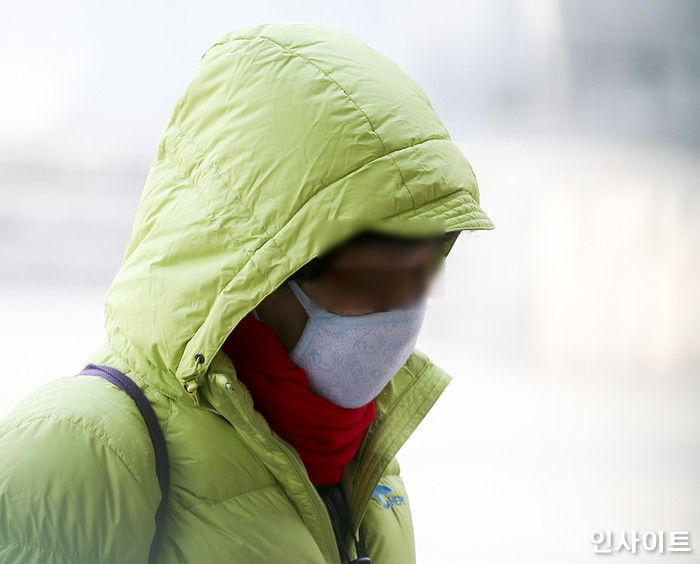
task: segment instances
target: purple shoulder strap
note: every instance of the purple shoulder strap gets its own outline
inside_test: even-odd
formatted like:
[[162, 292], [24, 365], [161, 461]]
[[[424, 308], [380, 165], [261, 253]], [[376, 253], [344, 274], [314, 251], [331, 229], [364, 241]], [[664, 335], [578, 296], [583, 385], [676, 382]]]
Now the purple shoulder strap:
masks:
[[[146, 425], [155, 452], [156, 472], [162, 495], [156, 515], [157, 526], [162, 523], [165, 513], [165, 508], [169, 486], [169, 470], [167, 449], [163, 434], [152, 406], [138, 385], [121, 371], [106, 365], [98, 365], [90, 363], [86, 365], [78, 375], [92, 375], [104, 378], [125, 392], [135, 403]], [[150, 546], [153, 549], [155, 543]]]

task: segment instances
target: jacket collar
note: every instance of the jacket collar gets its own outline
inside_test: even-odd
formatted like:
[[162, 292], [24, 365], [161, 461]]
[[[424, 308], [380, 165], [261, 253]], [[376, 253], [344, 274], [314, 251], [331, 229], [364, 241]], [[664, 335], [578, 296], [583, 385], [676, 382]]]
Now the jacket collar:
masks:
[[[356, 455], [346, 467], [342, 482], [348, 497], [348, 506], [353, 525], [356, 531], [363, 518], [375, 486], [396, 454], [418, 426], [443, 392], [452, 378], [417, 348], [408, 360], [376, 398], [377, 417], [369, 428]], [[237, 379], [231, 360], [222, 353], [214, 361], [205, 386], [198, 391], [201, 406], [214, 411], [234, 425], [248, 446], [266, 463], [306, 521], [307, 525], [322, 547], [327, 540], [324, 536], [326, 515], [320, 500], [306, 474], [301, 460], [291, 446], [273, 433], [261, 414], [254, 410], [252, 397], [243, 383]], [[334, 553], [334, 545], [329, 552]]]

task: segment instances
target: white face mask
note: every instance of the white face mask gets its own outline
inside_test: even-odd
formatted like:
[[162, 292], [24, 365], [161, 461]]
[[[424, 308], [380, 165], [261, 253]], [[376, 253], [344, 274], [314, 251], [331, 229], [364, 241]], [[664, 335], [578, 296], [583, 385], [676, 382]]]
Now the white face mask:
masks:
[[345, 316], [332, 313], [313, 303], [296, 282], [290, 280], [289, 284], [295, 295], [308, 314], [308, 319], [304, 329], [290, 356], [308, 375], [310, 389], [336, 404], [348, 408], [360, 407], [374, 399], [402, 366], [413, 351], [424, 317], [427, 299], [424, 295], [410, 307], [356, 316]]

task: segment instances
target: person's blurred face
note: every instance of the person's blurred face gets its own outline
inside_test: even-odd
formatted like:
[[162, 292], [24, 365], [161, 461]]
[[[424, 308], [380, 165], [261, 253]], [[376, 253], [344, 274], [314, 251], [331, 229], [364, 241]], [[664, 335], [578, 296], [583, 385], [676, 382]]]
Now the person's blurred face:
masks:
[[[298, 280], [298, 284], [315, 304], [333, 313], [340, 315], [355, 316], [407, 307], [429, 291], [436, 272], [442, 261], [443, 244], [429, 240], [408, 248], [388, 242], [375, 242], [367, 244], [342, 248], [335, 254], [334, 259], [321, 276], [312, 280]], [[289, 352], [297, 342], [306, 324], [307, 314], [287, 284], [283, 283], [255, 308], [261, 321], [271, 327]]]
[[367, 245], [352, 247], [340, 250], [328, 270], [319, 279], [297, 282], [310, 298], [321, 307], [339, 315], [360, 315], [406, 307], [429, 291], [434, 275], [435, 267], [441, 256], [441, 246], [434, 242], [425, 242], [413, 247], [406, 248], [390, 243], [374, 242]]

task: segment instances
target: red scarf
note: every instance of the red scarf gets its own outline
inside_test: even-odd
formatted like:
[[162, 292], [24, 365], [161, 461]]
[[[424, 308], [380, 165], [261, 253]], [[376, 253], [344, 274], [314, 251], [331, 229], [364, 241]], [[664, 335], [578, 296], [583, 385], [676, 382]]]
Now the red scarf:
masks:
[[255, 409], [262, 414], [272, 429], [295, 448], [305, 465], [311, 482], [315, 485], [325, 485], [336, 484], [342, 477], [345, 466], [353, 457], [360, 445], [366, 431], [377, 414], [374, 400], [359, 408], [344, 408], [320, 396], [308, 388], [308, 378], [304, 370], [295, 364], [272, 329], [249, 314], [236, 326], [222, 347], [235, 366], [238, 378], [246, 385], [253, 399]]

